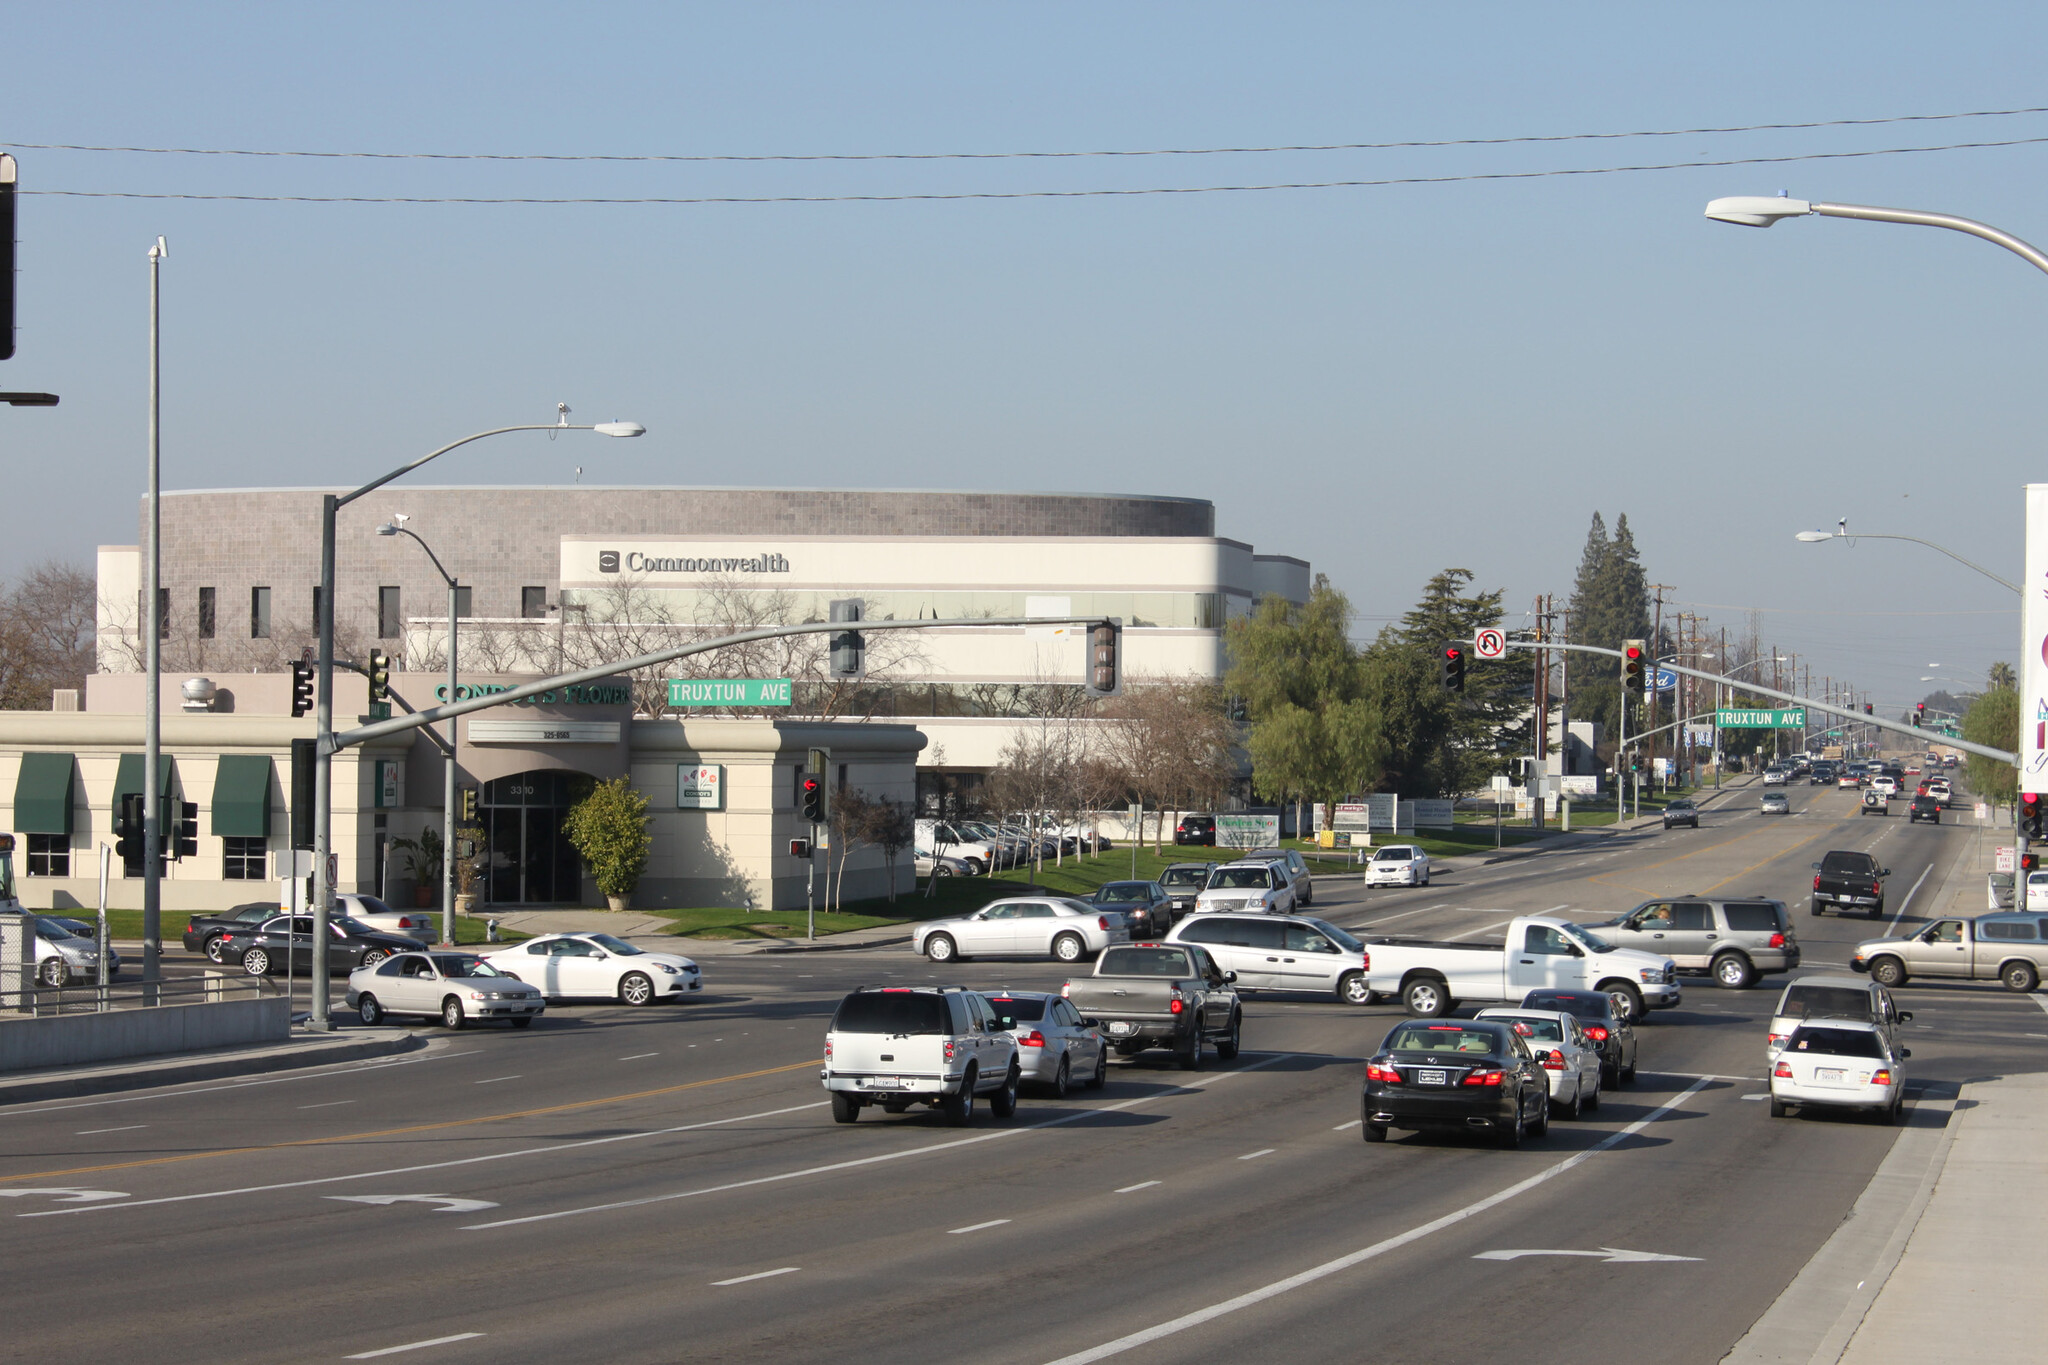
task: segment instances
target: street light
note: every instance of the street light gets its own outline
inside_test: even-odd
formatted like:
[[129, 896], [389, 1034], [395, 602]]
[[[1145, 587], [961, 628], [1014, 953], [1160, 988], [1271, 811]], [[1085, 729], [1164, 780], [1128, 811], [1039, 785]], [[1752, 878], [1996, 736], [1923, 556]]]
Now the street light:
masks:
[[608, 437], [628, 438], [642, 436], [646, 429], [638, 422], [616, 421], [591, 425], [573, 425], [567, 422], [568, 405], [558, 402], [558, 422], [551, 424], [523, 424], [478, 432], [443, 446], [346, 494], [322, 495], [321, 578], [318, 625], [314, 850], [315, 889], [311, 979], [315, 983], [308, 1026], [313, 1031], [330, 1031], [327, 982], [329, 905], [338, 868], [331, 869], [331, 762], [333, 750], [333, 611], [337, 514], [340, 508], [456, 448], [487, 437], [519, 431], [589, 430]]
[[1818, 530], [1802, 531], [1795, 533], [1795, 540], [1804, 543], [1820, 543], [1832, 540], [1853, 541], [1860, 538], [1892, 539], [1918, 543], [1941, 553], [2016, 593], [2021, 592], [2018, 585], [1967, 559], [1946, 547], [1918, 537], [1906, 535], [1859, 532], [1852, 534], [1846, 530], [1846, 518], [1838, 522], [1838, 529], [1833, 532]]
[[[444, 787], [444, 825], [442, 881], [442, 942], [451, 945], [455, 942], [453, 925], [454, 907], [454, 862], [456, 846], [456, 767], [458, 718], [450, 717], [447, 728]], [[447, 587], [447, 702], [459, 700], [457, 693], [458, 640], [457, 613], [458, 584], [455, 577], [449, 574], [427, 542], [402, 524], [408, 518], [398, 513], [390, 522], [378, 526], [375, 533], [381, 537], [403, 535], [415, 541], [428, 555]]]

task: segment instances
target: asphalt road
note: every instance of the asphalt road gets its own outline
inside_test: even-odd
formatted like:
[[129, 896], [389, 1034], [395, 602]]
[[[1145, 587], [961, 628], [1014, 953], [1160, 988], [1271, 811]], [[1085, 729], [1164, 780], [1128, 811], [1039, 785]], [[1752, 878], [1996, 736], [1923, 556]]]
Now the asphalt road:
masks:
[[[816, 1074], [824, 1023], [844, 989], [887, 980], [1055, 988], [1065, 973], [1050, 963], [964, 963], [941, 974], [901, 949], [711, 959], [706, 996], [677, 1007], [558, 1007], [530, 1031], [467, 1030], [398, 1060], [0, 1110], [13, 1352], [23, 1358], [206, 1361], [336, 1360], [390, 1352], [420, 1362], [925, 1359], [952, 1352], [990, 1363], [1092, 1360], [1718, 1361], [1840, 1224], [1898, 1134], [1855, 1118], [1770, 1119], [1761, 1098], [1763, 1029], [1781, 977], [1740, 993], [1690, 979], [1684, 1004], [1643, 1026], [1640, 1081], [1516, 1153], [1418, 1135], [1367, 1148], [1356, 1126], [1361, 1061], [1400, 1012], [1280, 994], [1249, 1000], [1242, 1057], [1183, 1074], [1160, 1053], [1113, 1066], [1109, 1087], [1063, 1103], [1027, 1096], [1014, 1119], [956, 1131], [917, 1114], [833, 1125]], [[1323, 886], [1317, 911], [1350, 927], [1484, 939], [1516, 912], [1605, 917], [1660, 893], [1764, 892], [1793, 905], [1809, 969], [1842, 963], [1869, 923], [1807, 917], [1808, 864], [1829, 848], [1875, 848], [1892, 868], [1890, 909], [1912, 924], [1960, 845], [1958, 831], [1855, 816], [1852, 795], [1795, 785], [1791, 817], [1760, 817], [1750, 796], [1692, 829], [1615, 837], [1591, 850], [1510, 862], [1405, 891]], [[1909, 987], [1912, 1124], [1941, 1124], [1958, 1080], [2040, 1066], [2048, 1013], [1995, 987]], [[1607, 1247], [1687, 1260], [1608, 1260]], [[1477, 1259], [1503, 1250], [1586, 1253]]]

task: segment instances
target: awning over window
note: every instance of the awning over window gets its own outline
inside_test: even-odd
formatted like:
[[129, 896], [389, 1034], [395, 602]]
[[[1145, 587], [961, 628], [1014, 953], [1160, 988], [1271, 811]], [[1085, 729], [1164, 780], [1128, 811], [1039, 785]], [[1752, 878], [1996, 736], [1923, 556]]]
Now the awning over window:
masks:
[[224, 837], [266, 837], [270, 834], [272, 759], [267, 755], [228, 755], [218, 759], [212, 802], [211, 834]]
[[[114, 809], [118, 812], [121, 798], [126, 794], [144, 792], [144, 755], [139, 753], [120, 754], [113, 800]], [[166, 753], [159, 758], [160, 800], [168, 801], [174, 783], [174, 760]]]
[[72, 831], [72, 806], [75, 762], [71, 753], [25, 752], [22, 757], [14, 799], [14, 828], [17, 832], [68, 836]]

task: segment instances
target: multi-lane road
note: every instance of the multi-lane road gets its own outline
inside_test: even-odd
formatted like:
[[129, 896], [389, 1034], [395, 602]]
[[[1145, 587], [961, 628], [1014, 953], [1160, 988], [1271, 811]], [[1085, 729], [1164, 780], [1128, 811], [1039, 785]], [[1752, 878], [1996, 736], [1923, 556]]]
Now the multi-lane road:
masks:
[[[531, 1031], [469, 1030], [384, 1062], [0, 1110], [10, 1338], [21, 1358], [219, 1362], [384, 1357], [426, 1362], [931, 1359], [1030, 1363], [1089, 1360], [1719, 1361], [1840, 1225], [1902, 1134], [1943, 1122], [1958, 1080], [2038, 1067], [2048, 1055], [2048, 1016], [2035, 1000], [1990, 988], [1908, 988], [1911, 1120], [1904, 1131], [1848, 1118], [1772, 1120], [1762, 1099], [1764, 1023], [1781, 977], [1739, 993], [1690, 979], [1684, 1005], [1644, 1024], [1639, 1082], [1517, 1152], [1413, 1135], [1368, 1148], [1356, 1127], [1362, 1061], [1399, 1011], [1304, 997], [1252, 997], [1241, 1058], [1183, 1074], [1161, 1054], [1113, 1066], [1108, 1088], [1061, 1102], [1027, 1096], [1015, 1118], [956, 1131], [917, 1114], [833, 1125], [816, 1074], [825, 1021], [844, 989], [876, 981], [1057, 988], [1055, 964], [963, 963], [944, 971], [892, 949], [709, 959], [706, 997], [664, 1009], [556, 1008]], [[1959, 831], [1856, 816], [1852, 793], [1793, 786], [1793, 816], [1761, 817], [1746, 793], [1692, 829], [1618, 836], [1588, 849], [1495, 864], [1400, 892], [1323, 884], [1317, 911], [1350, 928], [1484, 940], [1518, 912], [1604, 917], [1660, 893], [1759, 892], [1793, 906], [1808, 970], [1846, 963], [1848, 945], [1883, 926], [1806, 915], [1809, 864], [1828, 848], [1875, 848], [1892, 870], [1889, 912], [1912, 924], [1949, 870]]]

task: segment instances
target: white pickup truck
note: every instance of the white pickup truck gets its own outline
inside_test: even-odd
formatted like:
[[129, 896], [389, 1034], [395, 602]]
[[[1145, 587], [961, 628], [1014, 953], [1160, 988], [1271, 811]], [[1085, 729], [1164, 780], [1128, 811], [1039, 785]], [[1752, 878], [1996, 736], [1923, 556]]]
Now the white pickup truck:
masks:
[[1399, 995], [1412, 1016], [1439, 1017], [1462, 1005], [1519, 1004], [1530, 991], [1539, 989], [1604, 991], [1633, 1019], [1642, 1019], [1645, 1009], [1670, 1008], [1682, 1001], [1673, 961], [1644, 951], [1616, 948], [1581, 926], [1548, 917], [1519, 917], [1510, 922], [1505, 945], [1368, 937], [1370, 989], [1379, 995]]

